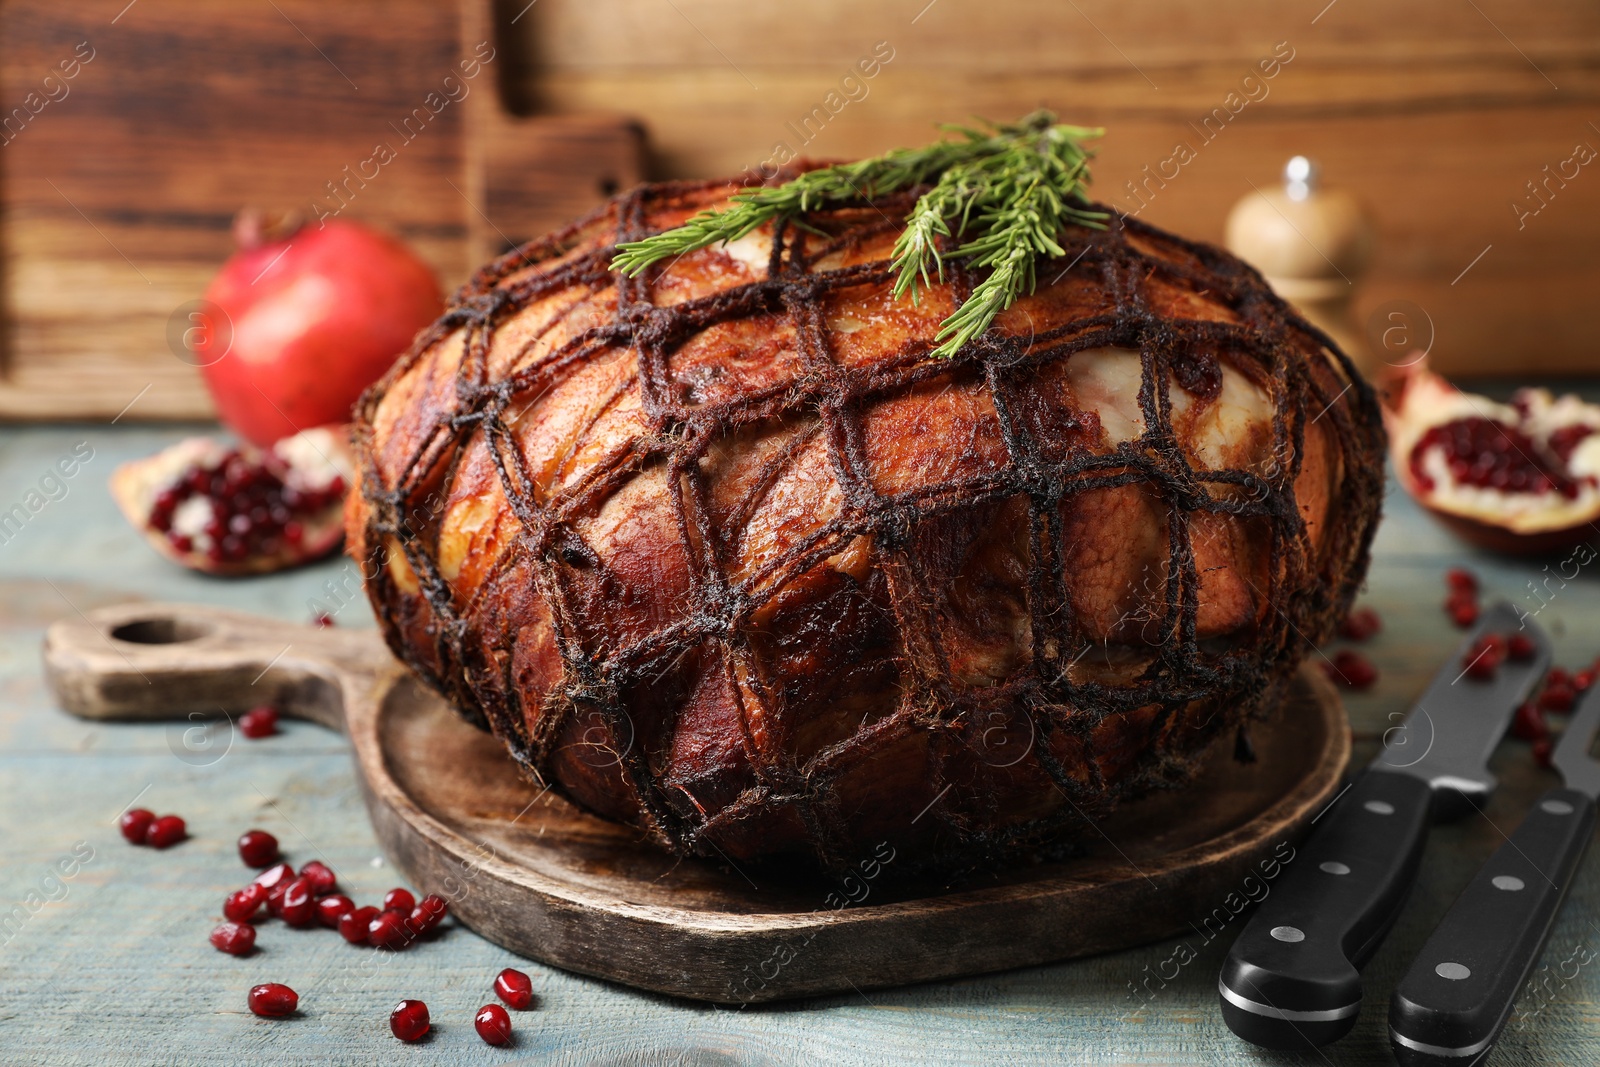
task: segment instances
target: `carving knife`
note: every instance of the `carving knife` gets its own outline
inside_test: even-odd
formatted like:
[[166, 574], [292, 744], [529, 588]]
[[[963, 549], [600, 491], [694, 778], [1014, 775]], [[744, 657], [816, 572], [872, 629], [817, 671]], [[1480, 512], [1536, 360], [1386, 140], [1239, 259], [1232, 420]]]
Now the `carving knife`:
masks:
[[1487, 1052], [1501, 1032], [1517, 996], [1544, 947], [1551, 928], [1593, 833], [1600, 790], [1600, 764], [1591, 754], [1600, 719], [1600, 697], [1591, 686], [1552, 754], [1565, 786], [1546, 791], [1453, 904], [1393, 993], [1389, 1013], [1390, 1037], [1397, 1060], [1402, 1065], [1468, 1064]]
[[[1219, 1002], [1225, 1022], [1238, 1037], [1268, 1048], [1289, 1049], [1320, 1046], [1341, 1038], [1355, 1023], [1363, 1000], [1360, 971], [1393, 926], [1414, 879], [1430, 822], [1458, 818], [1484, 803], [1497, 781], [1486, 765], [1517, 707], [1527, 699], [1550, 665], [1550, 643], [1543, 631], [1502, 601], [1486, 611], [1473, 631], [1440, 670], [1400, 724], [1388, 730], [1378, 757], [1320, 814], [1287, 871], [1236, 939], [1218, 977]], [[1473, 679], [1464, 672], [1464, 659], [1480, 637], [1489, 633], [1508, 635], [1520, 631], [1532, 640], [1535, 655], [1521, 662], [1506, 659], [1488, 680]]]

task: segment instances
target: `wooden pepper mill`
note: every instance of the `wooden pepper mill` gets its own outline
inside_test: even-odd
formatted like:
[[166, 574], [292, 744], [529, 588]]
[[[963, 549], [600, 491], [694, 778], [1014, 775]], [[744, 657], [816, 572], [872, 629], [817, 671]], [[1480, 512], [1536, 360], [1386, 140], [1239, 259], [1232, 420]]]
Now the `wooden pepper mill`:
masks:
[[1285, 165], [1282, 188], [1251, 192], [1235, 203], [1226, 223], [1225, 243], [1232, 252], [1260, 270], [1274, 290], [1335, 340], [1365, 375], [1371, 377], [1374, 361], [1372, 352], [1352, 318], [1352, 297], [1369, 263], [1373, 242], [1373, 228], [1354, 196], [1344, 190], [1319, 188], [1319, 168], [1305, 156], [1295, 156]]

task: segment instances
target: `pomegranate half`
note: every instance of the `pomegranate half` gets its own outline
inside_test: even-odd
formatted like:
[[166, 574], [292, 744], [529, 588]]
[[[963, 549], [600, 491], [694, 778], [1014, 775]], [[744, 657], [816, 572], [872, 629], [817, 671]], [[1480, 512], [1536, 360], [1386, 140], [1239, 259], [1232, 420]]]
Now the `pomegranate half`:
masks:
[[1384, 408], [1395, 475], [1407, 492], [1452, 531], [1473, 545], [1511, 554], [1541, 554], [1568, 549], [1600, 534], [1595, 525], [1600, 518], [1600, 409], [1570, 394], [1557, 398], [1545, 389], [1519, 389], [1507, 404], [1459, 390], [1419, 361], [1392, 374], [1384, 383]]
[[1210, 740], [1278, 699], [1309, 645], [1329, 638], [1362, 579], [1381, 494], [1383, 431], [1372, 391], [1333, 347], [1237, 258], [1113, 214], [1109, 231], [1063, 231], [1064, 258], [1039, 266], [1041, 285], [950, 361], [931, 357], [936, 331], [974, 282], [961, 268], [914, 302], [894, 298], [891, 254], [909, 199], [818, 211], [622, 281], [608, 269], [616, 244], [725, 205], [738, 182], [642, 186], [585, 220], [488, 265], [358, 409], [362, 480], [349, 508], [349, 545], [391, 648], [474, 720], [495, 730], [534, 779], [674, 850], [735, 861], [790, 852], [841, 867], [894, 848], [896, 871], [980, 862], [1073, 842], [1118, 800], [1184, 781]]
[[127, 519], [166, 558], [197, 571], [232, 576], [272, 572], [322, 558], [335, 550], [343, 541], [342, 513], [347, 489], [355, 477], [350, 449], [344, 429], [317, 428], [279, 441], [269, 449], [230, 445], [205, 437], [187, 438], [150, 457], [125, 463], [112, 473], [109, 489]]

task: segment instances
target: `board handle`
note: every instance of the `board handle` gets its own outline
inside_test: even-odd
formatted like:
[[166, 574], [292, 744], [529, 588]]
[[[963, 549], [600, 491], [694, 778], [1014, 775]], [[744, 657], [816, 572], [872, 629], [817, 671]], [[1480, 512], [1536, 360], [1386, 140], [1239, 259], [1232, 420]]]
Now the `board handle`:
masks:
[[373, 679], [380, 671], [400, 669], [374, 630], [319, 629], [201, 605], [133, 603], [92, 610], [57, 622], [48, 629], [42, 651], [46, 676], [61, 708], [79, 717], [96, 720], [161, 721], [201, 717], [234, 717], [254, 706], [272, 703], [280, 712], [343, 732], [345, 691], [352, 682]]

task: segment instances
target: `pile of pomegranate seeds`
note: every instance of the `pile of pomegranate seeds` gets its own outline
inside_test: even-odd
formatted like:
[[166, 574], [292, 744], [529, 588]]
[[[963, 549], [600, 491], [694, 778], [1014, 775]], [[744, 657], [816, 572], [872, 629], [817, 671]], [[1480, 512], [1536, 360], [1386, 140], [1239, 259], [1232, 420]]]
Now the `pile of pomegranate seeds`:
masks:
[[298, 1003], [298, 994], [288, 986], [277, 983], [265, 983], [253, 987], [248, 993], [248, 1006], [255, 1015], [266, 1017], [279, 1017], [289, 1015], [295, 1011]]
[[[253, 829], [242, 834], [238, 842], [241, 861], [249, 867], [263, 867], [247, 885], [226, 897], [222, 909], [224, 920], [213, 927], [208, 940], [218, 951], [241, 958], [255, 953], [262, 907], [294, 927], [317, 925], [337, 930], [348, 943], [401, 950], [435, 929], [449, 914], [448, 902], [432, 893], [418, 900], [410, 890], [397, 886], [383, 895], [382, 906], [357, 906], [349, 896], [338, 892], [336, 872], [317, 859], [308, 862], [298, 871], [280, 857], [278, 840], [265, 830]], [[271, 1019], [296, 1013], [299, 997], [295, 990], [280, 983], [262, 983], [251, 988], [246, 1003], [253, 1014]], [[431, 1022], [425, 1002], [408, 999], [398, 1003], [389, 1016], [391, 1029], [398, 1039], [410, 1043], [422, 1040], [431, 1032]], [[507, 967], [495, 977], [492, 988], [501, 1001], [518, 1010], [530, 1008], [534, 1000], [531, 978], [523, 972]], [[511, 1020], [505, 1009], [491, 1002], [479, 1008], [473, 1023], [479, 1036], [490, 1045], [505, 1046], [513, 1041]], [[146, 809], [132, 809], [120, 818], [121, 833], [131, 842], [145, 844], [154, 828], [163, 822]], [[183, 822], [174, 815], [162, 817], [176, 821], [181, 838]]]
[[1449, 592], [1443, 608], [1458, 628], [1467, 629], [1476, 624], [1481, 611], [1478, 600], [1479, 584], [1477, 577], [1471, 572], [1463, 568], [1451, 568], [1445, 576]]
[[1573, 710], [1579, 695], [1591, 687], [1600, 668], [1600, 657], [1587, 668], [1574, 672], [1558, 666], [1550, 668], [1544, 679], [1542, 687], [1535, 697], [1518, 708], [1510, 730], [1512, 737], [1531, 742], [1531, 754], [1542, 767], [1550, 768], [1553, 743], [1545, 713], [1567, 714]]
[[429, 1013], [426, 1004], [419, 1000], [406, 999], [399, 1002], [390, 1014], [390, 1027], [395, 1036], [404, 1042], [411, 1043], [419, 1041], [428, 1034], [430, 1027]]
[[1335, 653], [1331, 661], [1325, 659], [1322, 663], [1322, 668], [1330, 679], [1349, 688], [1360, 690], [1368, 689], [1376, 682], [1378, 675], [1376, 667], [1362, 653], [1349, 649], [1342, 649]]
[[1382, 629], [1381, 619], [1375, 610], [1369, 607], [1353, 608], [1337, 629], [1339, 636], [1358, 643], [1365, 642]]
[[493, 989], [498, 998], [511, 1007], [518, 1010], [526, 1010], [533, 1001], [533, 996], [531, 979], [526, 973], [507, 967], [495, 978]]
[[136, 808], [125, 812], [119, 819], [119, 829], [126, 840], [133, 844], [165, 849], [186, 839], [187, 835], [185, 821], [177, 815], [166, 815], [158, 818], [151, 811]]
[[251, 709], [241, 716], [238, 724], [241, 732], [248, 739], [259, 739], [271, 736], [277, 733], [278, 712], [273, 706], [263, 705]]
[[510, 1018], [505, 1009], [496, 1004], [486, 1004], [480, 1008], [475, 1018], [475, 1028], [480, 1037], [487, 1043], [494, 1046], [503, 1046], [509, 1044], [512, 1038]]
[[238, 847], [241, 858], [247, 867], [266, 868], [279, 861], [279, 843], [273, 835], [264, 831], [252, 829], [241, 835], [238, 841]]
[[[1539, 494], [1554, 491], [1567, 499], [1576, 498], [1578, 485], [1559, 469], [1539, 463], [1540, 448], [1520, 429], [1495, 420], [1473, 416], [1429, 428], [1414, 446], [1410, 458], [1411, 474], [1417, 484], [1428, 490], [1434, 489], [1434, 480], [1425, 468], [1425, 455], [1430, 449], [1439, 448], [1454, 480], [1463, 485], [1506, 492]], [[1581, 440], [1579, 436], [1564, 445], [1571, 449]]]
[[[151, 528], [166, 535], [176, 552], [191, 553], [200, 542], [208, 559], [215, 563], [238, 563], [249, 557], [274, 556], [286, 546], [299, 546], [305, 532], [300, 520], [344, 499], [344, 479], [336, 475], [326, 485], [317, 487], [287, 485], [273, 462], [252, 460], [233, 448], [209, 465], [197, 466], [179, 481], [156, 493], [149, 518]], [[194, 519], [180, 518], [179, 511], [194, 512]]]

